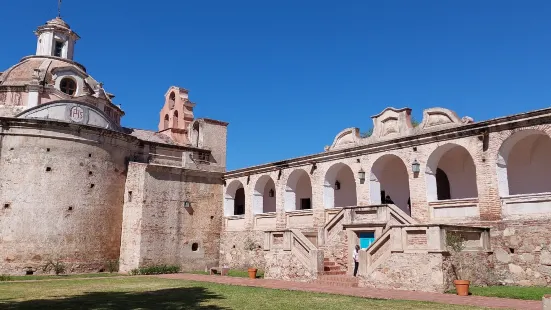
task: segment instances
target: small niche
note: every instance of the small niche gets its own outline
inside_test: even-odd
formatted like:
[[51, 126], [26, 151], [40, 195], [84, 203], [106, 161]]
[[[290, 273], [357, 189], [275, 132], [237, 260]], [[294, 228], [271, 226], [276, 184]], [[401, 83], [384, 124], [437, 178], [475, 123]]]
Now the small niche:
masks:
[[50, 148], [47, 148], [46, 151], [49, 152], [50, 152]]
[[413, 147], [413, 151], [417, 152], [415, 151], [417, 151], [417, 147]]
[[13, 151], [14, 150], [13, 146], [11, 149], [10, 147], [10, 151]]
[[46, 172], [49, 172], [53, 169], [51, 167], [46, 167]]
[[195, 252], [198, 250], [198, 243], [193, 243], [192, 246], [192, 251]]
[[94, 188], [95, 186], [95, 184], [90, 184], [90, 188]]
[[26, 270], [26, 273], [24, 274], [29, 275], [33, 275], [34, 273], [34, 271], [32, 270]]
[[128, 202], [131, 202], [132, 200], [132, 191], [128, 191]]
[[92, 157], [92, 154], [90, 153], [89, 152], [88, 157]]
[[3, 208], [5, 209], [9, 209], [11, 205], [9, 204], [11, 203], [5, 203]]
[[509, 252], [512, 254], [516, 253], [515, 252], [515, 249], [513, 248], [509, 248]]
[[210, 218], [211, 220], [214, 219], [214, 216], [211, 216]]
[[90, 170], [88, 174], [90, 175], [88, 176], [90, 176], [94, 175], [93, 174], [92, 170], [91, 172]]
[[72, 211], [73, 209], [73, 208], [71, 205], [69, 208], [68, 206], [68, 211]]
[[358, 163], [362, 162], [361, 161], [359, 157], [356, 161]]

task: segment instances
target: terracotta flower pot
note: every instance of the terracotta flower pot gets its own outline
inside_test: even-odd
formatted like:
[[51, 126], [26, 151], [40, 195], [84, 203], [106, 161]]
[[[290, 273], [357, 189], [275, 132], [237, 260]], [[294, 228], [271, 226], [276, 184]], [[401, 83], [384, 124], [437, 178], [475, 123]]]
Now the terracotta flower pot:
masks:
[[229, 268], [222, 268], [221, 275], [223, 276], [227, 276], [229, 272]]
[[256, 279], [257, 269], [255, 268], [249, 268], [248, 271], [249, 278], [254, 279]]
[[454, 280], [454, 283], [456, 290], [458, 296], [467, 296], [469, 295], [469, 291], [470, 281], [468, 280]]

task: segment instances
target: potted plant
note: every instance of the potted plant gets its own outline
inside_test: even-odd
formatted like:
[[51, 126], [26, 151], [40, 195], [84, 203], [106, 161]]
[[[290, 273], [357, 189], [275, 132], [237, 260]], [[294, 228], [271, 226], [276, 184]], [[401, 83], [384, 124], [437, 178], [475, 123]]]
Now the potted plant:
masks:
[[[456, 289], [456, 294], [460, 296], [468, 296], [469, 294], [470, 281], [463, 278], [462, 260], [463, 258], [461, 253], [465, 247], [465, 239], [459, 233], [455, 232], [446, 232], [446, 242], [452, 256], [452, 265], [456, 279], [454, 281], [454, 285]], [[457, 265], [454, 266], [453, 261], [457, 261]]]
[[[245, 250], [251, 251], [251, 252], [256, 250], [260, 248], [261, 246], [257, 244], [252, 240], [248, 238], [247, 238], [244, 243]], [[258, 270], [257, 268], [249, 267], [248, 270], [248, 274], [249, 278], [254, 279], [256, 279]]]
[[256, 279], [257, 275], [257, 269], [255, 268], [248, 268], [248, 274], [249, 278], [254, 279]]

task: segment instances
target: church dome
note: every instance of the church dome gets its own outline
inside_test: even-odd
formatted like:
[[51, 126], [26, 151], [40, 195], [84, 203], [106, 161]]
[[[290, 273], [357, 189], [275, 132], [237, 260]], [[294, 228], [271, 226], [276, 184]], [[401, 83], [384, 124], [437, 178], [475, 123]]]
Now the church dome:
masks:
[[64, 20], [59, 17], [57, 17], [53, 19], [46, 22], [46, 25], [53, 26], [61, 27], [63, 28], [70, 29], [69, 23], [68, 25]]
[[[40, 69], [40, 81], [44, 84], [51, 84], [55, 75], [55, 71], [61, 68], [72, 71], [85, 77], [87, 76], [85, 67], [75, 62], [66, 59], [40, 56], [29, 56], [22, 59], [19, 63], [5, 71], [0, 78], [0, 85], [5, 86], [22, 86], [29, 85], [33, 79], [33, 75], [35, 74], [35, 69]], [[96, 86], [95, 84], [91, 86]]]

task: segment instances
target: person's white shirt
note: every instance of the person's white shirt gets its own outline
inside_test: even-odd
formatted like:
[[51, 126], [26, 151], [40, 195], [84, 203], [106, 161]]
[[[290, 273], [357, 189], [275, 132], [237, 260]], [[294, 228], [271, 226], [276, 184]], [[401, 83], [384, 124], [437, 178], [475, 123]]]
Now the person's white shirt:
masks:
[[354, 262], [358, 262], [358, 256], [359, 254], [357, 250], [355, 249], [354, 248], [353, 256]]

